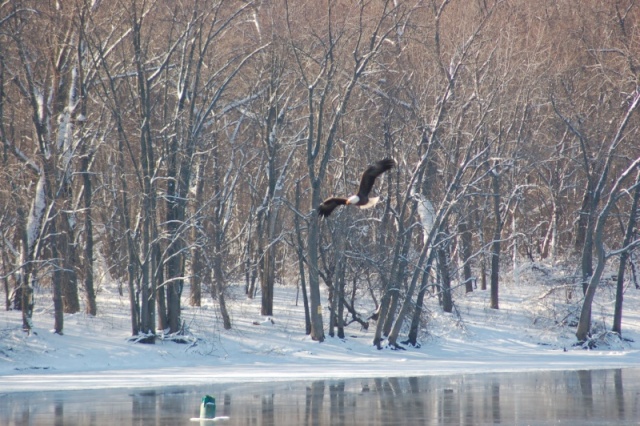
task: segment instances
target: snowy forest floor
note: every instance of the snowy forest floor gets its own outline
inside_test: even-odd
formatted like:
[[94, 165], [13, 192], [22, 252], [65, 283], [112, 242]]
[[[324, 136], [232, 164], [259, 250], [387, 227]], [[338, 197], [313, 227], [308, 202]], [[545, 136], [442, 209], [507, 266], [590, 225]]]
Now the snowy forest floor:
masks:
[[[640, 366], [640, 292], [631, 283], [626, 287], [622, 328], [624, 341], [610, 334], [616, 285], [610, 281], [601, 283], [593, 309], [594, 330], [602, 332], [596, 349], [588, 350], [575, 346], [575, 324], [581, 304], [581, 290], [561, 273], [538, 264], [527, 264], [519, 269], [516, 284], [513, 276], [500, 287], [500, 310], [489, 309], [489, 291], [476, 290], [465, 295], [461, 287], [454, 292], [454, 314], [442, 313], [435, 296], [427, 300], [419, 348], [409, 347], [405, 350], [377, 349], [372, 345], [375, 322], [366, 330], [354, 322], [345, 329], [346, 339], [327, 337], [324, 343], [315, 342], [305, 335], [302, 299], [292, 286], [276, 285], [273, 316], [268, 319], [260, 316], [260, 298], [246, 299], [242, 286], [231, 286], [228, 303], [234, 327], [226, 332], [222, 327], [216, 303], [208, 296], [201, 307], [187, 306], [188, 289], [184, 292], [183, 317], [190, 344], [159, 339], [154, 346], [130, 342], [129, 297], [119, 295], [116, 286], [101, 285], [98, 297], [98, 316], [92, 317], [82, 314], [64, 315], [64, 335], [52, 334], [53, 307], [48, 293], [37, 293], [33, 334], [27, 335], [21, 331], [21, 313], [17, 311], [0, 311], [0, 392], [127, 387], [146, 387], [234, 382], [332, 378], [414, 376], [441, 374], [546, 370], [576, 370]], [[356, 307], [365, 318], [375, 309], [367, 295], [359, 295]]]

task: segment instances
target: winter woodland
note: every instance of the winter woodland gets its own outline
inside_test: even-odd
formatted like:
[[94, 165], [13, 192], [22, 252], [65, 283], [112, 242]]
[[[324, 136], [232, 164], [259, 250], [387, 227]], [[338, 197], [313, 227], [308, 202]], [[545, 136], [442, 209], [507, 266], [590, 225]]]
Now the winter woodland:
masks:
[[[501, 308], [501, 286], [507, 276], [514, 286], [538, 286], [542, 294], [561, 294], [569, 313], [555, 320], [575, 330], [575, 343], [588, 347], [623, 335], [624, 293], [638, 290], [638, 202], [640, 195], [640, 4], [632, 0], [415, 0], [318, 1], [153, 0], [13, 0], [0, 2], [0, 139], [2, 145], [0, 199], [0, 273], [5, 309], [22, 312], [22, 328], [27, 334], [34, 328], [34, 304], [53, 302], [52, 329], [63, 335], [65, 315], [81, 312], [98, 317], [102, 308], [97, 298], [106, 282], [128, 300], [128, 331], [135, 341], [152, 344], [159, 338], [181, 340], [186, 334], [183, 305], [200, 306], [204, 299], [213, 300], [218, 314], [212, 318], [224, 329], [233, 329], [235, 316], [230, 315], [230, 287], [241, 285], [245, 298], [260, 300], [261, 315], [270, 316], [279, 310], [273, 294], [277, 284], [298, 289], [305, 319], [300, 332], [321, 343], [329, 336], [344, 338], [349, 323], [371, 331], [371, 345], [397, 347], [419, 344], [428, 311], [438, 310], [465, 318], [458, 301], [467, 294], [487, 289], [493, 311]], [[326, 196], [353, 194], [365, 166], [388, 156], [397, 160], [397, 167], [378, 178], [373, 192], [382, 199], [374, 209], [341, 208], [322, 220], [315, 210]], [[607, 329], [595, 328], [591, 308], [605, 285], [615, 307]], [[541, 271], [539, 282], [518, 279], [523, 263]]]

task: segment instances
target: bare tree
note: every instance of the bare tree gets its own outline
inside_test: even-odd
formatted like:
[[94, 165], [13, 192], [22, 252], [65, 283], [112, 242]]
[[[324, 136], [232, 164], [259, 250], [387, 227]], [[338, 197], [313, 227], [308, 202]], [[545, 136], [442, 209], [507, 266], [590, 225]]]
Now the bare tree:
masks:
[[[152, 343], [155, 339], [155, 307], [159, 260], [158, 231], [156, 214], [157, 198], [157, 182], [154, 178], [157, 172], [156, 151], [152, 130], [154, 119], [150, 89], [167, 65], [171, 50], [160, 57], [153, 67], [147, 64], [147, 52], [143, 47], [144, 37], [148, 37], [146, 21], [152, 9], [144, 5], [140, 7], [135, 0], [121, 5], [122, 9], [108, 18], [113, 23], [111, 32], [88, 40], [93, 60], [100, 72], [99, 86], [102, 99], [110, 111], [116, 128], [118, 142], [117, 163], [120, 187], [117, 193], [120, 215], [126, 234], [128, 258], [127, 265], [133, 336], [139, 336], [139, 341]], [[127, 160], [132, 163], [134, 180], [141, 197], [138, 211], [132, 209], [134, 205], [127, 178]], [[131, 121], [136, 122], [138, 145], [134, 146], [132, 140], [134, 136], [127, 131]], [[142, 218], [135, 226], [131, 216], [132, 212]], [[121, 62], [111, 61], [111, 56], [120, 55]], [[128, 116], [129, 105], [136, 107]], [[125, 93], [133, 98], [127, 99]]]
[[[305, 96], [307, 102], [306, 135], [306, 161], [311, 192], [310, 201], [311, 214], [307, 238], [307, 260], [310, 296], [311, 336], [314, 340], [323, 341], [324, 335], [319, 281], [318, 260], [319, 224], [315, 209], [321, 202], [322, 187], [337, 136], [338, 128], [342, 118], [348, 109], [353, 92], [370, 63], [381, 50], [385, 41], [394, 28], [388, 21], [393, 9], [391, 2], [386, 1], [376, 14], [375, 18], [365, 21], [370, 4], [363, 2], [357, 3], [355, 20], [358, 23], [351, 33], [349, 26], [337, 26], [336, 10], [347, 6], [343, 4], [336, 5], [329, 1], [323, 11], [326, 15], [316, 21], [323, 27], [317, 27], [313, 34], [315, 50], [307, 50], [299, 39], [291, 4], [286, 3], [288, 34], [300, 76], [307, 89]], [[350, 69], [343, 63], [348, 56], [344, 50], [351, 52]], [[322, 33], [316, 32], [322, 28]]]
[[[63, 330], [63, 312], [73, 313], [79, 311], [76, 236], [76, 215], [73, 200], [73, 178], [77, 155], [83, 148], [84, 138], [75, 139], [74, 125], [84, 117], [78, 109], [79, 99], [83, 94], [79, 88], [86, 83], [82, 69], [85, 58], [80, 27], [85, 21], [79, 19], [86, 11], [79, 2], [67, 11], [55, 11], [51, 5], [42, 5], [42, 14], [26, 1], [3, 5], [3, 10], [9, 12], [2, 20], [7, 44], [11, 46], [12, 62], [8, 65], [4, 56], [2, 74], [10, 73], [18, 95], [27, 102], [33, 133], [34, 146], [30, 149], [20, 148], [18, 142], [8, 134], [4, 122], [0, 128], [5, 152], [10, 152], [31, 171], [36, 182], [29, 215], [22, 229], [22, 255], [21, 287], [24, 330], [31, 330], [32, 286], [38, 281], [36, 264], [43, 259], [52, 268], [51, 281], [54, 305], [54, 330], [61, 334]], [[45, 43], [29, 35], [37, 33], [34, 27], [52, 34]], [[4, 86], [0, 96], [4, 97]]]
[[[397, 259], [391, 270], [400, 275], [391, 275], [386, 284], [381, 302], [381, 320], [394, 324], [388, 331], [379, 322], [373, 344], [380, 347], [383, 336], [388, 334], [389, 345], [397, 346], [399, 334], [414, 303], [413, 298], [419, 285], [417, 304], [410, 330], [417, 330], [427, 278], [424, 274], [430, 274], [432, 263], [439, 245], [446, 242], [448, 238], [436, 237], [446, 228], [450, 215], [454, 213], [457, 204], [485, 173], [481, 169], [490, 144], [476, 143], [482, 140], [484, 130], [498, 92], [494, 90], [488, 90], [485, 97], [480, 98], [476, 90], [465, 91], [464, 77], [466, 62], [482, 44], [477, 41], [500, 3], [492, 3], [490, 10], [477, 14], [471, 35], [462, 39], [454, 54], [445, 51], [442, 26], [451, 5], [447, 0], [432, 9], [434, 52], [435, 64], [440, 76], [437, 95], [432, 95], [437, 101], [426, 117], [421, 118], [422, 125], [420, 138], [423, 148], [416, 166], [408, 177], [407, 190], [401, 197], [396, 221], [409, 220], [407, 224], [398, 227], [404, 239], [404, 232], [410, 237], [408, 230], [413, 228], [412, 222], [420, 205], [429, 206], [428, 227], [425, 221], [425, 213], [421, 214], [424, 237], [424, 243], [414, 261], [410, 282], [405, 292], [404, 301], [397, 313], [390, 304], [391, 292], [396, 293], [404, 267]], [[437, 200], [433, 190], [423, 195], [419, 191], [424, 188], [422, 183], [434, 154], [444, 161], [439, 167], [444, 170], [441, 174], [442, 184], [437, 188], [440, 193]], [[468, 114], [472, 106], [478, 110], [467, 137], [462, 137], [455, 129]], [[493, 78], [488, 66], [494, 57], [490, 49], [484, 60], [479, 62], [475, 79]], [[406, 246], [408, 242], [398, 243], [395, 256], [401, 253], [400, 247]], [[416, 344], [412, 339], [416, 337], [415, 331], [409, 343]], [[444, 141], [451, 141], [449, 146]]]
[[637, 222], [637, 217], [639, 212], [638, 207], [640, 199], [640, 169], [636, 177], [636, 181], [633, 193], [629, 216], [624, 234], [621, 252], [619, 256], [619, 260], [618, 271], [616, 279], [616, 291], [614, 315], [612, 331], [621, 335], [622, 333], [622, 315], [625, 272], [628, 265], [628, 261], [630, 257], [631, 250], [634, 246], [634, 240], [637, 235], [634, 229]]
[[[232, 81], [255, 52], [228, 52], [228, 56], [217, 57], [211, 53], [215, 46], [247, 9], [249, 4], [228, 11], [219, 1], [193, 3], [190, 8], [181, 7], [174, 10], [175, 16], [182, 16], [184, 20], [179, 27], [169, 33], [168, 45], [170, 52], [175, 44], [178, 65], [166, 73], [166, 88], [176, 88], [176, 101], [171, 112], [172, 131], [166, 137], [168, 141], [165, 156], [167, 160], [166, 181], [166, 219], [167, 241], [162, 257], [165, 265], [164, 282], [166, 305], [162, 304], [160, 318], [166, 318], [167, 323], [161, 322], [161, 327], [169, 329], [169, 333], [178, 332], [181, 326], [180, 315], [180, 300], [184, 284], [185, 264], [190, 224], [187, 219], [187, 208], [193, 171], [193, 159], [201, 135], [207, 128], [207, 123], [219, 108]], [[172, 93], [167, 93], [166, 100], [173, 99]]]
[[285, 72], [288, 72], [280, 45], [273, 34], [270, 47], [263, 56], [262, 67], [266, 77], [263, 88], [259, 88], [262, 93], [261, 109], [255, 115], [260, 132], [262, 151], [265, 164], [265, 188], [258, 192], [259, 202], [256, 209], [255, 237], [257, 241], [255, 255], [259, 272], [261, 295], [261, 315], [273, 315], [273, 308], [274, 287], [276, 279], [276, 264], [277, 250], [281, 240], [283, 215], [281, 211], [285, 189], [287, 174], [297, 144], [286, 144], [282, 134], [287, 124], [286, 117], [291, 95], [287, 87]]
[[[590, 278], [582, 306], [580, 318], [576, 334], [579, 342], [585, 342], [589, 336], [591, 329], [591, 309], [593, 300], [603, 272], [608, 255], [605, 250], [604, 235], [606, 222], [609, 218], [612, 209], [623, 195], [629, 192], [629, 189], [624, 187], [628, 177], [640, 166], [640, 158], [637, 158], [620, 174], [611, 188], [608, 192], [607, 200], [597, 217], [593, 239], [597, 257], [596, 267]], [[596, 192], [602, 194], [608, 179], [608, 170], [628, 124], [640, 101], [640, 93], [636, 93], [619, 125], [618, 130], [612, 140], [607, 153], [604, 169], [596, 188]], [[640, 183], [637, 179], [630, 189], [633, 190]], [[629, 243], [635, 245], [639, 242], [634, 241]], [[622, 250], [629, 250], [629, 245]]]

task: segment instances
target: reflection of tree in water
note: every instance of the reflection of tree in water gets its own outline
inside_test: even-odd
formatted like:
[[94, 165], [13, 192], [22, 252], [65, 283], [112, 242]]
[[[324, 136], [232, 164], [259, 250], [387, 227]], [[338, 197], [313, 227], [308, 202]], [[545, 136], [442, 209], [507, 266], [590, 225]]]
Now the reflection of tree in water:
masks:
[[593, 412], [594, 409], [593, 404], [593, 383], [592, 374], [591, 370], [580, 370], [576, 373], [578, 374], [582, 398], [582, 404], [585, 410], [586, 410], [586, 414], [590, 416]]
[[271, 425], [275, 425], [275, 409], [274, 404], [275, 396], [273, 393], [269, 393], [262, 396], [261, 400], [262, 410], [261, 409], [262, 415], [262, 424]]
[[166, 388], [140, 391], [105, 391], [62, 392], [46, 395], [12, 393], [0, 398], [0, 424], [89, 424], [100, 425], [155, 424], [159, 425], [182, 424], [179, 420], [198, 416], [202, 394], [215, 395], [218, 403], [217, 416], [229, 416], [231, 424], [247, 424], [259, 426], [339, 425], [384, 425], [453, 424], [458, 425], [556, 423], [574, 424], [615, 422], [625, 424], [636, 424], [640, 405], [640, 398], [632, 397], [640, 394], [640, 369], [583, 371], [559, 371], [396, 378], [305, 381], [262, 384], [234, 384], [173, 389]]
[[340, 381], [329, 386], [330, 404], [330, 413], [335, 413], [331, 418], [332, 424], [345, 424], [346, 417], [345, 410], [345, 381]]
[[625, 404], [623, 388], [622, 373], [622, 369], [616, 369], [614, 372], [614, 382], [615, 396], [617, 412], [617, 419], [624, 419], [625, 409]]
[[455, 413], [459, 412], [457, 405], [458, 397], [452, 388], [446, 388], [441, 390], [440, 395], [440, 402], [438, 405], [438, 418], [439, 422], [444, 423], [448, 423], [450, 421], [455, 419]]
[[324, 381], [314, 381], [306, 389], [305, 421], [304, 424], [313, 425], [324, 424], [321, 422], [322, 418], [322, 411], [324, 395], [325, 383]]
[[493, 382], [491, 386], [492, 410], [493, 424], [497, 424], [501, 423], [500, 408], [500, 386], [499, 382]]

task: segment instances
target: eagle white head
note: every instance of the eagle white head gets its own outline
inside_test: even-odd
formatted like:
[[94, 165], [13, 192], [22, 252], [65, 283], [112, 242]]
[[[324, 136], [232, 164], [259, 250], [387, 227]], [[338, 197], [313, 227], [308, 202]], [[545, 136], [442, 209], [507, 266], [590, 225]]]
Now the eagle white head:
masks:
[[360, 200], [360, 198], [356, 195], [351, 195], [347, 200], [346, 204], [348, 205], [352, 205], [357, 204]]

